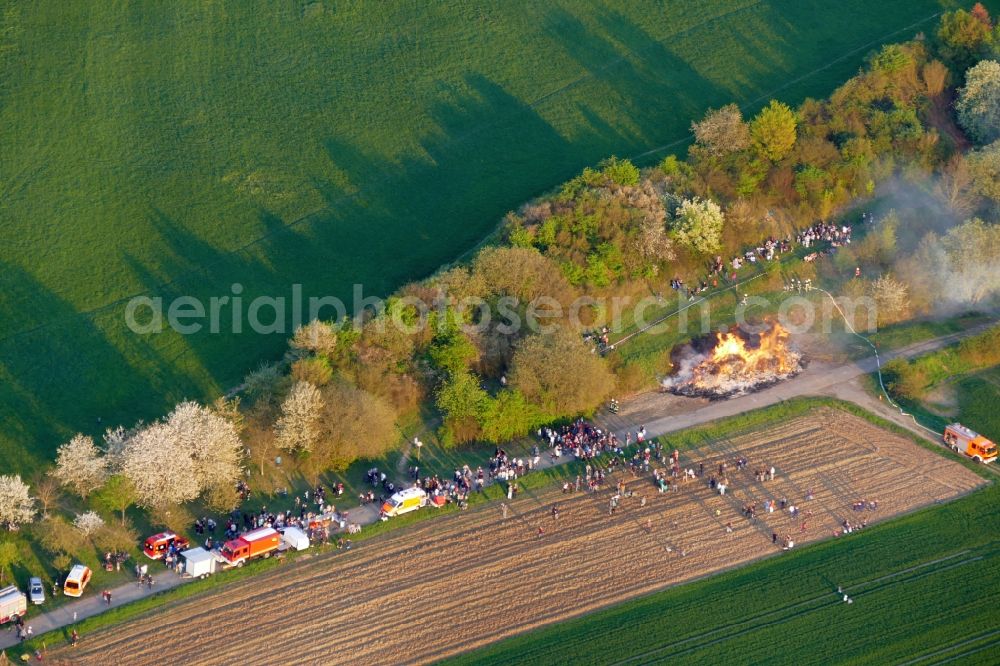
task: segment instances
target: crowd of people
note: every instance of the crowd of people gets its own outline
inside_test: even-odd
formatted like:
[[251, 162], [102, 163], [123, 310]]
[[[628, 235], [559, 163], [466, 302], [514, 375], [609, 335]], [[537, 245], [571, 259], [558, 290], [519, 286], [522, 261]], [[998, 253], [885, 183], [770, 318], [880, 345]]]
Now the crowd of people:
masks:
[[[665, 456], [663, 445], [656, 441], [646, 441], [644, 426], [633, 433], [628, 431], [624, 444], [613, 434], [583, 420], [557, 428], [541, 428], [537, 436], [547, 445], [553, 462], [568, 454], [586, 463], [584, 475], [563, 482], [562, 493], [567, 494], [584, 491], [595, 492], [601, 490], [608, 474], [618, 468], [628, 469], [634, 478], [648, 473], [658, 493], [677, 492], [685, 483], [700, 479], [711, 491], [724, 496], [731, 487], [733, 469], [751, 474], [757, 484], [766, 485], [776, 480], [779, 470], [771, 463], [756, 464], [751, 473], [749, 460], [740, 454], [731, 460], [718, 462], [713, 470], [706, 471], [706, 462], [682, 466], [678, 449]], [[783, 496], [742, 503], [740, 514], [754, 524], [761, 515], [784, 514], [795, 523], [797, 533], [808, 532], [813, 512]], [[608, 514], [614, 516], [624, 499], [633, 496], [626, 488], [624, 477], [608, 500]], [[867, 526], [867, 516], [860, 520], [844, 518], [833, 536], [847, 534]], [[795, 547], [793, 532], [782, 534], [772, 532], [772, 544], [786, 550]], [[852, 503], [852, 510], [861, 514], [878, 510], [878, 500], [860, 499]], [[801, 502], [808, 502], [814, 499], [813, 489], [806, 488]], [[818, 229], [820, 233], [842, 234], [848, 232]], [[733, 533], [732, 521], [725, 524], [725, 533]], [[644, 494], [640, 499], [640, 506], [647, 505]], [[558, 508], [553, 506], [553, 515], [557, 518]], [[652, 531], [651, 523], [645, 527], [648, 532]], [[722, 513], [716, 509], [717, 518]], [[631, 450], [633, 442], [638, 446]]]
[[612, 453], [619, 457], [623, 454], [623, 450], [617, 437], [614, 433], [606, 431], [583, 419], [579, 419], [572, 424], [565, 425], [558, 429], [547, 427], [539, 429], [537, 434], [542, 441], [548, 443], [551, 459], [554, 463], [565, 454], [571, 454], [578, 460], [591, 460], [605, 453]]
[[[829, 243], [828, 247], [821, 251], [825, 254], [832, 253], [837, 248], [850, 244], [852, 235], [852, 225], [840, 225], [818, 222], [813, 225], [783, 239], [777, 239], [771, 236], [758, 245], [750, 248], [724, 262], [722, 255], [716, 255], [708, 267], [708, 276], [694, 285], [687, 285], [681, 277], [671, 278], [670, 287], [693, 300], [699, 294], [718, 287], [720, 278], [732, 284], [737, 282], [739, 270], [749, 265], [772, 261], [800, 246], [808, 249], [821, 242]], [[822, 252], [818, 251], [804, 256], [804, 261], [811, 262], [818, 258]], [[862, 223], [873, 221], [872, 214], [862, 213]]]
[[[427, 493], [431, 502], [440, 506], [451, 502], [465, 509], [471, 493], [481, 492], [491, 483], [504, 483], [508, 501], [519, 493], [518, 478], [542, 465], [543, 455], [547, 455], [549, 464], [557, 464], [569, 456], [584, 463], [583, 473], [563, 482], [562, 493], [597, 492], [604, 488], [609, 474], [619, 470], [631, 473], [634, 478], [648, 474], [658, 493], [678, 492], [685, 483], [699, 480], [715, 493], [725, 496], [732, 486], [731, 470], [748, 471], [749, 461], [743, 456], [717, 463], [714, 469], [706, 470], [706, 462], [682, 466], [678, 449], [666, 453], [660, 441], [648, 440], [644, 426], [626, 433], [623, 442], [617, 435], [582, 418], [569, 424], [541, 428], [536, 432], [539, 439], [524, 456], [511, 455], [505, 448], [497, 447], [485, 465], [475, 467], [466, 465], [456, 468], [451, 476], [434, 474], [424, 475], [416, 462], [408, 468], [409, 483], [397, 485], [388, 474], [374, 467], [367, 471], [366, 480], [370, 488], [358, 494], [361, 504], [378, 502], [380, 506], [393, 493], [406, 487], [419, 487]], [[265, 505], [256, 513], [234, 511], [225, 521], [224, 538], [233, 538], [243, 531], [267, 526], [279, 529], [290, 526], [299, 527], [313, 540], [328, 543], [332, 534], [349, 527], [345, 516], [327, 502], [328, 490], [320, 485], [294, 497], [294, 509], [270, 512]], [[811, 511], [803, 511], [785, 497], [744, 503], [740, 514], [754, 523], [761, 514], [785, 513], [794, 520], [801, 520], [801, 531], [806, 532]], [[795, 240], [806, 245], [818, 241], [849, 242], [850, 228], [819, 224], [800, 233]], [[206, 536], [206, 547], [211, 548], [218, 524], [210, 518], [200, 518], [195, 523], [195, 533]], [[778, 472], [774, 465], [760, 464], [752, 470], [753, 477], [759, 485], [774, 481]], [[624, 477], [608, 501], [608, 513], [613, 516], [624, 499], [633, 494], [624, 487]], [[844, 520], [836, 536], [864, 527], [868, 520], [854, 521]], [[774, 533], [773, 542], [786, 549], [795, 546], [791, 535], [780, 536]], [[875, 511], [878, 502], [865, 500], [853, 504], [854, 511]], [[166, 559], [168, 566], [180, 566], [179, 553], [170, 551]], [[330, 486], [329, 494], [343, 494], [343, 484]], [[781, 243], [775, 243], [775, 251], [786, 251]], [[812, 490], [807, 490], [804, 500], [812, 500]], [[726, 524], [726, 532], [732, 532], [732, 522]], [[765, 244], [763, 257], [772, 248]], [[558, 508], [553, 507], [553, 517], [558, 517]]]

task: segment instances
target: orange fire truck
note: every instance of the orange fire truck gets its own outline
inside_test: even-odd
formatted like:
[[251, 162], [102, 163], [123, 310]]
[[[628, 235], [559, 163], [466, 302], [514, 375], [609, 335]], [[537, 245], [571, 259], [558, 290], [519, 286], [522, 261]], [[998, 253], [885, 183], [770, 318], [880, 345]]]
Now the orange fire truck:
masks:
[[240, 537], [226, 542], [218, 552], [224, 566], [233, 567], [231, 566], [242, 567], [245, 562], [256, 557], [270, 557], [273, 552], [277, 551], [281, 543], [281, 535], [271, 527], [264, 527], [246, 533]]
[[943, 436], [943, 441], [953, 450], [964, 454], [977, 462], [984, 463], [993, 462], [997, 457], [997, 449], [995, 444], [985, 437], [958, 423], [946, 426]]

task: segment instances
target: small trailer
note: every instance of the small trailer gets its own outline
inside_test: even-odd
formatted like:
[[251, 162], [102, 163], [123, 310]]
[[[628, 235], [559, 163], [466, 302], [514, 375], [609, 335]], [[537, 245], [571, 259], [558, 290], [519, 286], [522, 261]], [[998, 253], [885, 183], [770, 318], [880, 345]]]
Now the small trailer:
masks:
[[203, 548], [198, 547], [182, 551], [181, 556], [184, 560], [184, 567], [183, 571], [184, 575], [194, 578], [204, 578], [216, 572], [218, 562], [216, 556]]
[[280, 530], [281, 538], [284, 547], [283, 550], [290, 550], [299, 551], [308, 549], [310, 545], [310, 541], [306, 534], [296, 527], [287, 527]]

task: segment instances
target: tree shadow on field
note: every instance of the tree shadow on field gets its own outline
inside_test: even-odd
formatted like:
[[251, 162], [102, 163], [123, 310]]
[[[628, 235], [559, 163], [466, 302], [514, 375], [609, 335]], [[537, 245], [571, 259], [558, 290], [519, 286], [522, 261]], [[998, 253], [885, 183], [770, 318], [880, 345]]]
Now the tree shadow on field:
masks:
[[[290, 317], [291, 284], [285, 285], [280, 282], [272, 265], [258, 253], [224, 251], [205, 241], [158, 209], [154, 209], [150, 216], [160, 235], [164, 250], [155, 266], [143, 264], [130, 257], [126, 259], [130, 269], [152, 296], [162, 299], [163, 328], [160, 332], [143, 335], [133, 334], [132, 339], [147, 354], [150, 364], [160, 369], [177, 368], [186, 378], [157, 383], [157, 388], [170, 405], [186, 397], [225, 391], [249, 370], [241, 361], [250, 348], [258, 358], [280, 355], [291, 332]], [[248, 325], [247, 316], [250, 304], [259, 296], [285, 299], [285, 315], [276, 333], [260, 334]], [[184, 324], [201, 324], [195, 332], [170, 328], [169, 314], [170, 304], [180, 297], [193, 297], [203, 309], [204, 316], [179, 323]], [[261, 211], [261, 227], [269, 234], [282, 225], [280, 220]], [[264, 306], [259, 313], [259, 320], [266, 325], [275, 320], [275, 308]]]
[[[588, 77], [575, 85], [595, 89], [603, 99], [614, 98], [613, 117], [600, 118], [592, 109], [588, 119], [600, 136], [606, 138], [608, 152], [631, 147], [637, 151], [667, 139], [683, 138], [687, 126], [677, 121], [697, 117], [709, 106], [728, 101], [728, 92], [714, 85], [659, 40], [617, 11], [607, 9], [598, 15], [601, 31], [593, 29], [561, 8], [553, 8], [546, 20], [565, 52], [586, 70]], [[619, 118], [628, 118], [627, 134]]]
[[[0, 319], [20, 322], [19, 332], [0, 341], [0, 422], [4, 423], [0, 436], [0, 455], [6, 472], [27, 474], [53, 457], [56, 448], [78, 429], [97, 436], [113, 422], [114, 415], [106, 401], [140, 403], [159, 410], [162, 404], [146, 377], [137, 371], [132, 358], [110, 340], [98, 322], [99, 313], [82, 318], [73, 307], [19, 267], [0, 261], [0, 293], [5, 294], [0, 304]], [[171, 377], [169, 381], [179, 381], [179, 377]]]
[[[501, 86], [476, 73], [466, 77], [461, 88], [447, 91], [445, 99], [428, 110], [437, 129], [421, 140], [421, 152], [381, 161], [343, 137], [331, 137], [323, 141], [334, 171], [347, 174], [351, 189], [327, 181], [314, 183], [325, 197], [329, 214], [306, 231], [317, 246], [337, 244], [352, 248], [364, 248], [364, 261], [378, 270], [369, 292], [385, 294], [398, 284], [427, 275], [449, 259], [449, 248], [472, 246], [500, 221], [510, 204], [498, 191], [537, 191], [553, 180], [553, 164], [559, 178], [570, 176], [578, 164], [575, 147], [526, 104], [507, 93]], [[498, 144], [508, 147], [503, 160], [486, 158]], [[373, 175], [364, 183], [359, 175]]]

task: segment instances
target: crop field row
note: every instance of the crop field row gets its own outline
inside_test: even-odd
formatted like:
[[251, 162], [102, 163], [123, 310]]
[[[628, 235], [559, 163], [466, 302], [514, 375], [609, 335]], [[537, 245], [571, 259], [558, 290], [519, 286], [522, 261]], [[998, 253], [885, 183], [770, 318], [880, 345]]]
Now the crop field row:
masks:
[[[806, 543], [831, 537], [845, 519], [872, 525], [919, 506], [949, 499], [977, 488], [983, 479], [964, 468], [852, 416], [822, 408], [787, 422], [684, 452], [681, 465], [705, 464], [706, 474], [725, 461], [730, 488], [724, 496], [710, 490], [704, 478], [681, 483], [677, 492], [657, 493], [649, 477], [622, 476], [628, 491], [612, 516], [608, 511], [616, 477], [600, 492], [563, 495], [558, 486], [513, 500], [505, 520], [497, 503], [423, 523], [405, 531], [362, 543], [351, 551], [272, 571], [89, 637], [71, 654], [56, 653], [55, 660], [72, 658], [74, 663], [141, 662], [153, 659], [229, 664], [249, 650], [271, 663], [289, 659], [330, 663], [422, 663], [456, 654], [543, 625], [770, 555], [791, 556], [772, 540], [772, 533], [795, 540], [793, 551]], [[660, 649], [682, 656], [688, 648], [838, 602], [828, 584], [755, 617], [744, 618], [722, 632], [684, 643], [648, 644], [649, 660], [661, 659]], [[922, 575], [922, 567], [902, 566], [889, 577], [854, 575], [855, 594], [864, 596]], [[764, 512], [763, 500], [783, 498], [801, 507], [798, 517], [786, 511]], [[962, 553], [935, 566], [959, 568], [973, 557], [996, 564], [984, 554]], [[774, 481], [757, 481], [755, 470], [773, 465], [777, 469]], [[853, 502], [877, 500], [876, 510], [854, 511]], [[750, 519], [741, 511], [748, 503], [757, 503], [757, 519]], [[737, 470], [732, 464], [740, 456], [748, 458], [747, 469]], [[282, 625], [280, 633], [266, 630], [276, 621]], [[557, 521], [550, 513], [555, 503], [561, 511]], [[598, 651], [604, 638], [590, 643]]]

